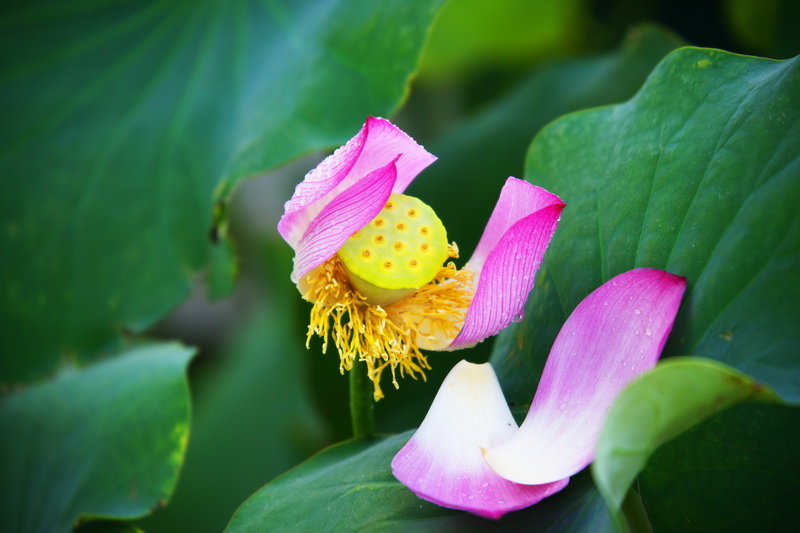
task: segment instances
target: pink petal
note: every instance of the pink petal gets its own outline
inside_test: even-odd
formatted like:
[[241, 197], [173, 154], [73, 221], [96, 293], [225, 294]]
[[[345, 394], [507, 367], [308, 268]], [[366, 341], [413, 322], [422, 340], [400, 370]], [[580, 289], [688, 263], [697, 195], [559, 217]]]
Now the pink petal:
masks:
[[390, 161], [387, 165], [372, 172], [349, 188], [343, 191], [325, 206], [312, 222], [303, 236], [296, 249], [292, 278], [295, 282], [334, 255], [343, 245], [351, 235], [374, 219], [384, 206], [392, 192], [397, 176], [395, 161]]
[[581, 302], [564, 325], [555, 341], [530, 410], [518, 432], [503, 445], [489, 449], [485, 455], [486, 461], [501, 476], [519, 483], [545, 483], [573, 475], [592, 461], [600, 431], [607, 412], [615, 398], [630, 381], [655, 365], [670, 331], [685, 288], [685, 279], [656, 269], [637, 269], [619, 275], [603, 285]]
[[384, 167], [400, 155], [404, 156], [397, 162], [397, 178], [393, 192], [401, 193], [421, 171], [436, 159], [404, 132], [385, 119], [369, 117], [358, 134], [328, 157], [306, 175], [303, 181], [297, 186], [293, 196], [285, 205], [285, 212], [278, 225], [279, 233], [295, 249], [313, 220], [333, 198], [376, 169]]
[[479, 243], [468, 263], [473, 270], [479, 272], [488, 256], [497, 246], [507, 231], [520, 220], [536, 212], [549, 206], [559, 206], [563, 209], [565, 205], [558, 196], [549, 192], [542, 188], [520, 179], [509, 177], [503, 187], [499, 198]]
[[502, 443], [518, 429], [507, 406], [493, 370], [489, 364], [477, 365], [462, 361], [453, 368], [444, 381], [423, 423], [411, 439], [398, 453], [391, 463], [395, 477], [411, 489], [417, 496], [445, 507], [464, 510], [481, 516], [497, 519], [507, 512], [527, 507], [564, 488], [568, 482], [567, 478], [543, 485], [521, 485], [504, 480], [488, 468], [482, 457], [481, 448]]
[[468, 309], [464, 325], [458, 335], [447, 349], [454, 349], [468, 347], [496, 334], [522, 315], [524, 305], [533, 286], [536, 272], [558, 223], [564, 204], [557, 196], [521, 180], [509, 178], [504, 186], [497, 204], [479, 244], [467, 265], [476, 272], [476, 292]]

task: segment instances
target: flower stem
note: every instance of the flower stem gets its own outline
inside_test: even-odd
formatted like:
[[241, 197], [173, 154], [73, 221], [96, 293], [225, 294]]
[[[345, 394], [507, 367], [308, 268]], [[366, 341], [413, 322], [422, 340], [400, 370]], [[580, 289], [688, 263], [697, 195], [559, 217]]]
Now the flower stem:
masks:
[[648, 516], [639, 493], [636, 486], [632, 486], [622, 504], [621, 510], [628, 527], [629, 533], [652, 533], [652, 527], [649, 521]]
[[351, 420], [354, 438], [366, 437], [375, 434], [374, 408], [373, 391], [373, 385], [368, 377], [365, 363], [355, 360], [353, 366], [349, 373], [350, 403]]

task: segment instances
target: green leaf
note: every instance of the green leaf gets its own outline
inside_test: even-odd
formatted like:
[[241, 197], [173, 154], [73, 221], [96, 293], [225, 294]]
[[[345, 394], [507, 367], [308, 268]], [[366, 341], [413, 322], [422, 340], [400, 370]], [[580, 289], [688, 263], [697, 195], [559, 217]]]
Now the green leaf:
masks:
[[796, 445], [800, 438], [800, 408], [776, 405], [742, 404], [728, 409], [659, 448], [653, 455], [639, 479], [639, 485], [654, 531], [669, 533], [744, 533], [758, 531], [791, 531], [797, 526], [797, 502], [800, 497], [800, 447]]
[[[284, 472], [326, 444], [327, 426], [311, 405], [313, 391], [307, 379], [309, 357], [319, 364], [318, 355], [306, 351], [303, 343], [302, 328], [292, 322], [286, 304], [287, 298], [298, 296], [286, 290], [273, 295], [271, 308], [258, 310], [233, 332], [234, 343], [224, 348], [216, 365], [204, 368], [193, 389], [196, 399], [193, 406], [192, 438], [188, 448], [185, 464], [170, 504], [141, 522], [142, 529], [151, 533], [181, 531], [222, 531], [239, 504], [268, 480]], [[329, 369], [339, 375], [332, 363]], [[288, 290], [297, 293], [292, 285]]]
[[[777, 61], [738, 56], [715, 50], [687, 48], [672, 53], [655, 69], [640, 92], [626, 104], [568, 115], [543, 129], [529, 149], [525, 178], [560, 195], [567, 205], [526, 308], [527, 319], [503, 332], [492, 358], [509, 400], [519, 403], [529, 402], [553, 341], [567, 316], [585, 296], [612, 276], [636, 267], [660, 268], [687, 277], [688, 289], [664, 353], [665, 357], [690, 354], [718, 360], [767, 385], [786, 401], [800, 401], [800, 361], [795, 355], [800, 338], [800, 308], [794, 304], [800, 296], [800, 159], [796, 148], [800, 143], [800, 59]], [[685, 456], [666, 455], [660, 472], [714, 471], [725, 467], [727, 473], [706, 484], [697, 475], [672, 483], [640, 483], [641, 495], [648, 509], [656, 502], [665, 502], [651, 518], [654, 528], [677, 531], [686, 524], [676, 502], [686, 503], [705, 488], [714, 487], [714, 498], [732, 508], [748, 509], [751, 517], [766, 517], [749, 504], [751, 497], [741, 488], [754, 479], [749, 466], [763, 441], [792, 442], [794, 429], [780, 424], [779, 410], [766, 410], [758, 425], [770, 434], [739, 442], [735, 431], [756, 421], [719, 415], [712, 426], [725, 440], [708, 430], [679, 436]], [[790, 452], [772, 453], [776, 459], [759, 463], [759, 502], [785, 502], [786, 484], [768, 484], [794, 463]], [[725, 523], [724, 505], [691, 512]], [[761, 526], [780, 528], [780, 518]], [[626, 423], [633, 427], [642, 421], [628, 418]]]
[[616, 274], [637, 267], [656, 267], [687, 277], [688, 289], [665, 355], [692, 354], [720, 360], [764, 382], [787, 400], [800, 400], [800, 360], [793, 355], [800, 340], [800, 306], [800, 212], [800, 160], [796, 148], [800, 143], [800, 59], [782, 62], [739, 56], [714, 50], [686, 48], [673, 53], [658, 65], [638, 95], [625, 104], [566, 116], [544, 129], [531, 145], [526, 166], [526, 178], [560, 195], [567, 205], [527, 306], [527, 320], [505, 331], [492, 360], [501, 375], [524, 371], [527, 387], [508, 387], [509, 400], [528, 403], [552, 342], [567, 316], [586, 295]]
[[189, 429], [189, 401], [185, 370], [193, 351], [175, 343], [132, 349], [117, 358], [82, 369], [64, 369], [53, 381], [28, 388], [5, 398], [0, 406], [0, 434], [7, 436], [0, 441], [0, 463], [2, 475], [0, 486], [0, 529], [7, 531], [68, 531], [77, 521], [98, 518], [131, 518], [145, 515], [155, 506], [164, 504], [173, 490], [184, 457]]
[[267, 74], [256, 78], [237, 118], [235, 152], [218, 190], [217, 197], [225, 197], [241, 179], [274, 167], [288, 159], [318, 148], [339, 145], [354, 135], [368, 114], [380, 115], [391, 114], [407, 95], [408, 86], [430, 26], [444, 0], [392, 0], [377, 3], [369, 0], [328, 0], [319, 2], [291, 2], [270, 8], [271, 25], [267, 30], [279, 36], [276, 42], [271, 42], [265, 63], [256, 65]]
[[649, 458], [658, 447], [715, 414], [741, 402], [750, 401], [779, 402], [773, 392], [724, 364], [701, 358], [673, 358], [662, 363], [653, 370], [641, 376], [627, 386], [615, 401], [606, 418], [592, 467], [592, 473], [597, 486], [613, 513], [618, 512], [635, 478], [644, 468]]
[[389, 437], [348, 441], [329, 448], [262, 488], [242, 505], [232, 519], [226, 532], [255, 532], [286, 529], [309, 531], [330, 529], [332, 523], [341, 531], [419, 531], [442, 532], [524, 531], [597, 532], [612, 531], [610, 518], [601, 498], [586, 475], [571, 480], [571, 491], [556, 495], [528, 509], [508, 514], [499, 521], [488, 520], [462, 512], [443, 508], [418, 498], [392, 476], [390, 465], [391, 459], [410, 437], [411, 432]]
[[145, 533], [145, 532], [129, 522], [125, 522], [105, 520], [94, 520], [89, 522], [86, 522], [73, 529], [73, 533]]
[[[225, 203], [239, 180], [263, 172], [307, 151], [342, 143], [355, 132], [368, 114], [390, 114], [404, 98], [428, 28], [442, 0], [372, 0], [143, 2], [102, 0], [73, 3], [43, 1], [3, 5], [0, 26], [0, 106], [4, 126], [0, 131], [0, 167], [4, 190], [0, 204], [0, 244], [5, 252], [0, 271], [4, 294], [0, 315], [4, 328], [0, 350], [0, 379], [4, 383], [26, 381], [53, 371], [62, 358], [99, 349], [118, 337], [119, 330], [141, 331], [163, 316], [189, 293], [190, 279], [210, 261], [209, 233], [215, 189], [218, 201], [213, 216], [212, 241], [225, 238]], [[224, 293], [227, 285], [218, 278], [233, 271], [227, 249], [214, 253], [214, 291]]]

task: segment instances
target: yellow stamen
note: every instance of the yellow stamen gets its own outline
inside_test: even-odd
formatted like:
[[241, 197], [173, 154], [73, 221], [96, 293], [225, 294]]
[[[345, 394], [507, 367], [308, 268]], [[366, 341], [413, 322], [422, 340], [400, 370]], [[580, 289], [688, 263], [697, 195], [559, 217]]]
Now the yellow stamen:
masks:
[[[327, 349], [329, 335], [332, 339], [340, 357], [340, 372], [350, 371], [356, 358], [366, 362], [368, 374], [374, 385], [374, 397], [376, 401], [383, 397], [380, 382], [382, 373], [388, 366], [391, 370], [393, 385], [398, 389], [397, 372], [402, 378], [407, 374], [416, 380], [417, 373], [425, 380], [424, 370], [431, 368], [418, 346], [418, 337], [437, 337], [451, 339], [457, 335], [464, 321], [466, 312], [473, 295], [471, 287], [472, 273], [468, 269], [457, 270], [452, 262], [442, 266], [433, 280], [409, 295], [385, 307], [368, 304], [365, 297], [353, 288], [340, 258], [335, 256], [306, 276], [303, 297], [313, 303], [306, 343], [308, 348], [312, 336], [316, 334], [323, 339], [323, 354]], [[458, 257], [457, 249], [452, 244], [448, 249], [450, 258]], [[424, 322], [424, 335], [418, 328]]]

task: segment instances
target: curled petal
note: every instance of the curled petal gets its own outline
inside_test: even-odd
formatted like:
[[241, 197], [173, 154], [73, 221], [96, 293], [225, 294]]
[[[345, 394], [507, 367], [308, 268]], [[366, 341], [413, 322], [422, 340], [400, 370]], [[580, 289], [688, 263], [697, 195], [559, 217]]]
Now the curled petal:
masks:
[[420, 171], [436, 159], [404, 132], [385, 119], [369, 117], [358, 134], [328, 157], [306, 175], [303, 181], [296, 188], [292, 197], [285, 205], [285, 211], [278, 225], [278, 229], [283, 238], [295, 249], [313, 220], [332, 199], [375, 170], [384, 167], [400, 155], [404, 156], [397, 162], [397, 178], [392, 192], [402, 193]]
[[554, 194], [520, 179], [509, 177], [503, 187], [498, 200], [477, 247], [468, 262], [473, 271], [480, 272], [488, 256], [497, 246], [508, 230], [520, 220], [540, 210], [550, 206], [559, 206], [563, 209], [564, 203]]
[[521, 180], [509, 178], [506, 183], [480, 242], [467, 266], [475, 272], [475, 293], [466, 315], [464, 326], [448, 348], [453, 349], [468, 347], [496, 334], [522, 314], [524, 305], [533, 286], [535, 276], [558, 222], [564, 203], [554, 194]]
[[520, 483], [545, 483], [573, 475], [592, 461], [600, 431], [607, 412], [615, 398], [630, 381], [655, 365], [670, 331], [685, 288], [685, 279], [656, 269], [637, 269], [622, 274], [605, 283], [580, 303], [564, 325], [554, 343], [529, 413], [519, 431], [504, 444], [488, 449], [485, 454], [486, 462], [502, 477]]
[[392, 192], [397, 176], [395, 160], [387, 165], [374, 171], [341, 193], [328, 203], [313, 220], [296, 248], [292, 278], [295, 282], [334, 255], [344, 244], [350, 236], [375, 218], [384, 206]]
[[482, 458], [481, 448], [502, 443], [516, 431], [517, 427], [507, 406], [493, 370], [489, 364], [477, 365], [462, 361], [453, 368], [444, 381], [422, 425], [392, 461], [393, 475], [420, 497], [445, 507], [463, 510], [482, 516], [496, 519], [507, 512], [529, 506], [566, 487], [568, 478], [542, 485], [521, 485], [507, 481], [490, 470]]

